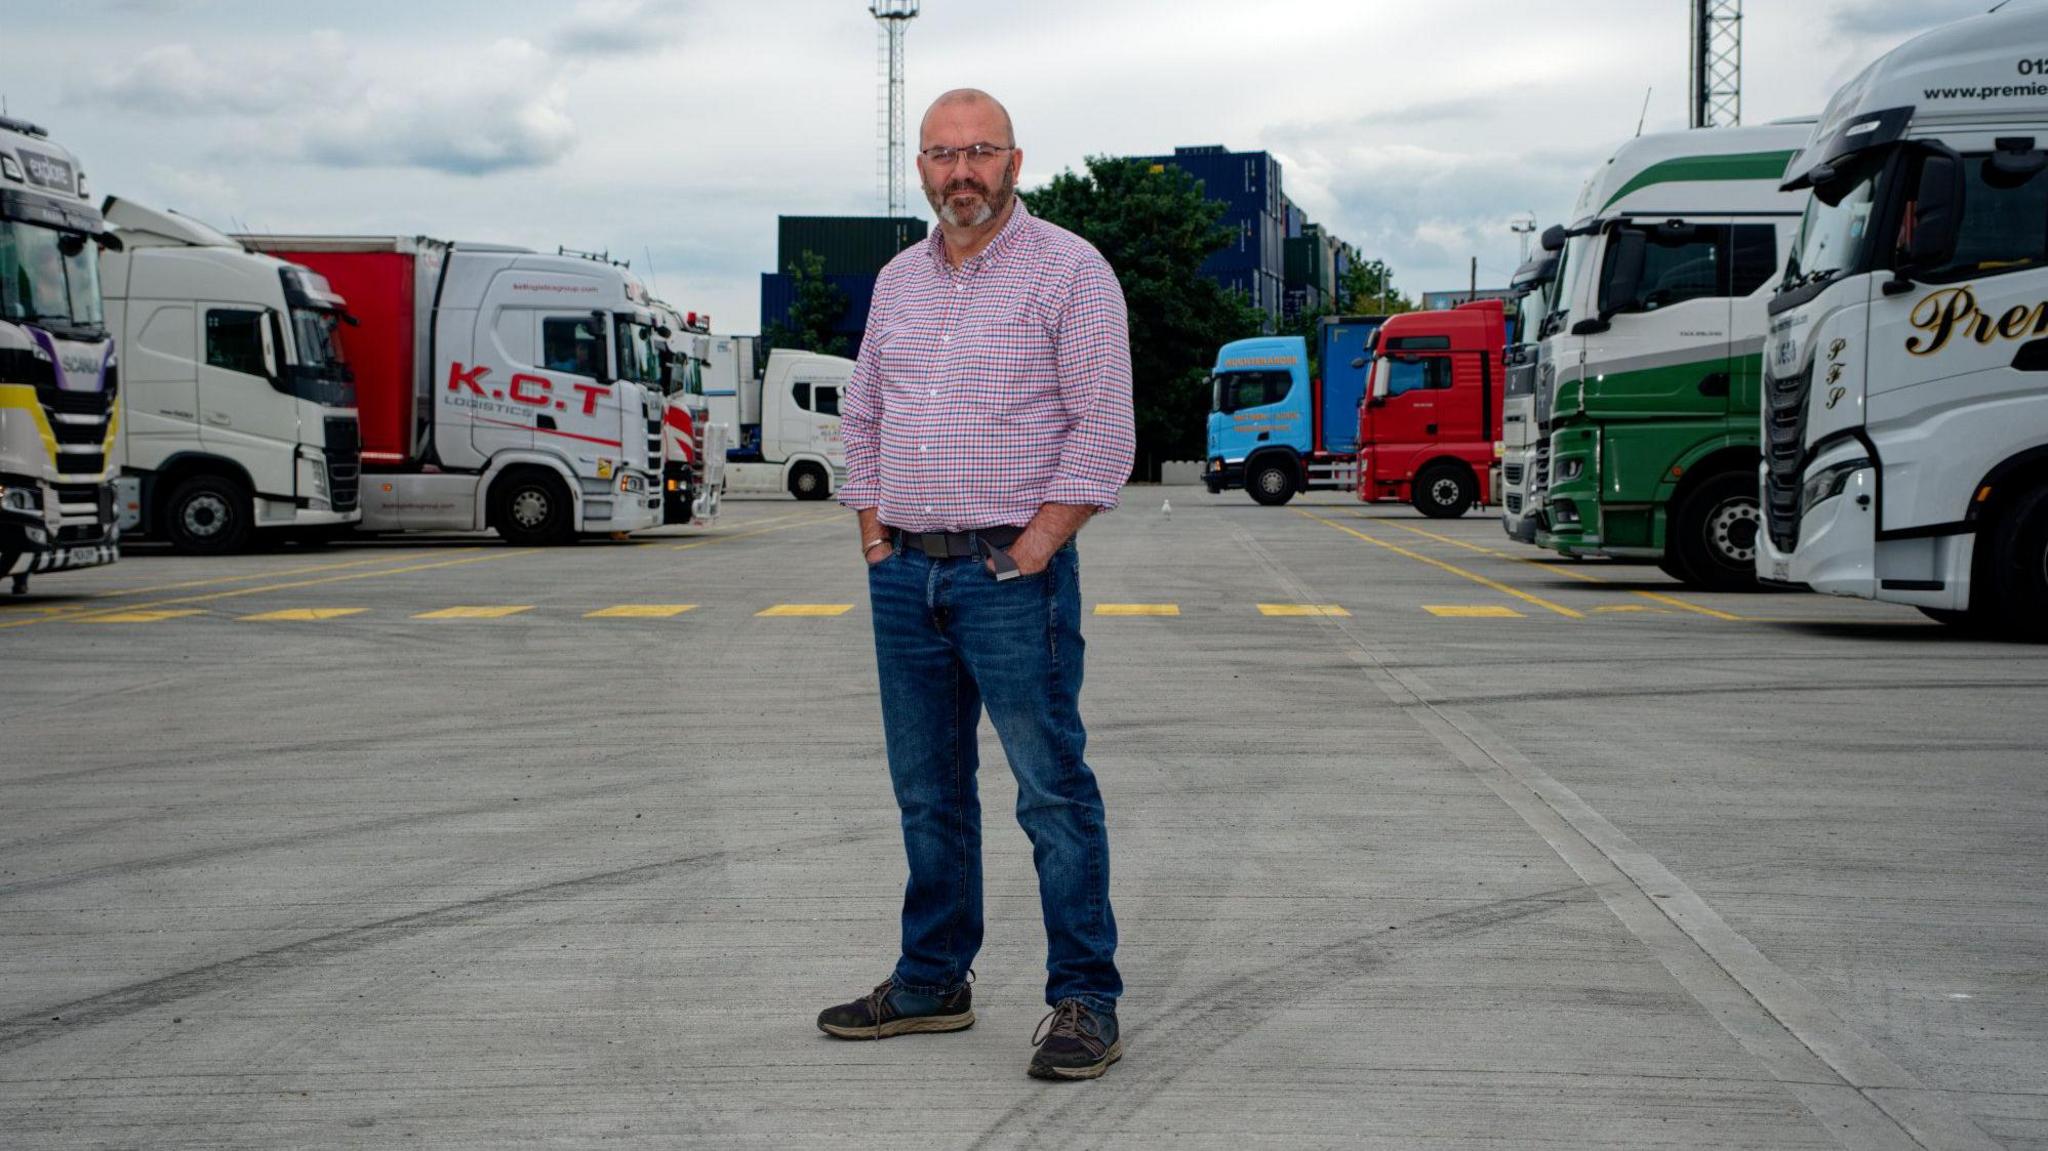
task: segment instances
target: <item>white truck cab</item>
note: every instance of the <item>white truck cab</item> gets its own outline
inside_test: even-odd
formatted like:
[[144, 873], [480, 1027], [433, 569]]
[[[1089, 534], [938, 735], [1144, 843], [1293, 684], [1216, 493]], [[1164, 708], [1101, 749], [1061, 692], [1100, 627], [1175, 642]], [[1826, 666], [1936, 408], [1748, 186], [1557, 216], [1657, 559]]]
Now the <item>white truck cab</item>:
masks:
[[1521, 294], [1519, 342], [1507, 349], [1503, 391], [1501, 489], [1503, 493], [1501, 520], [1504, 533], [1520, 542], [1533, 543], [1536, 535], [1535, 507], [1529, 502], [1539, 447], [1547, 439], [1548, 391], [1540, 389], [1544, 324], [1554, 305], [1563, 238], [1561, 226], [1545, 233], [1546, 242], [1555, 237], [1556, 248], [1547, 245], [1518, 268], [1511, 281], [1511, 288]]
[[726, 454], [730, 446], [730, 427], [712, 423], [704, 376], [710, 364], [709, 316], [681, 311], [660, 300], [653, 307], [667, 332], [662, 351], [665, 396], [663, 473], [664, 517], [666, 524], [714, 523], [721, 506], [725, 483]]
[[760, 379], [739, 381], [736, 399], [740, 444], [729, 456], [733, 487], [757, 490], [784, 490], [801, 500], [825, 500], [845, 482], [846, 472], [840, 429], [840, 400], [855, 363], [848, 358], [778, 348], [770, 353]]
[[258, 533], [340, 527], [358, 521], [359, 438], [352, 380], [335, 333], [346, 318], [345, 303], [318, 274], [273, 257], [251, 252], [230, 237], [190, 218], [110, 196], [101, 210], [124, 244], [99, 256], [108, 325], [118, 339], [126, 375], [116, 452], [122, 527], [158, 536], [187, 554], [221, 554], [244, 549]]
[[1757, 560], [1758, 577], [1828, 593], [1910, 604], [1947, 623], [1991, 623], [2048, 640], [2048, 10], [2031, 5], [1966, 19], [1917, 37], [1877, 60], [1838, 92], [1787, 174], [1786, 188], [1812, 192], [1792, 255], [1770, 306], [1761, 469], [1768, 527]]

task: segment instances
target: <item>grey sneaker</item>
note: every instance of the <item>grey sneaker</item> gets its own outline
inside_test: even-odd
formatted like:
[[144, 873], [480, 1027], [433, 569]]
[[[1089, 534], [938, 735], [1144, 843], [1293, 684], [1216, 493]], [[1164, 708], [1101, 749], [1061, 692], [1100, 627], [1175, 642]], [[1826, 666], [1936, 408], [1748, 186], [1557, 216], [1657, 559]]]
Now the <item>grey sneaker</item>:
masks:
[[1090, 1079], [1102, 1076], [1110, 1065], [1122, 1058], [1123, 1048], [1115, 1012], [1096, 1012], [1075, 999], [1064, 999], [1041, 1022], [1033, 1035], [1034, 1054], [1027, 1073], [1034, 1078], [1059, 1080]]
[[945, 997], [920, 994], [896, 986], [892, 980], [877, 986], [871, 993], [853, 1001], [825, 1009], [818, 1015], [817, 1026], [827, 1034], [841, 1039], [872, 1040], [910, 1033], [959, 1031], [971, 1026], [976, 1018], [971, 1006], [971, 987], [966, 983]]

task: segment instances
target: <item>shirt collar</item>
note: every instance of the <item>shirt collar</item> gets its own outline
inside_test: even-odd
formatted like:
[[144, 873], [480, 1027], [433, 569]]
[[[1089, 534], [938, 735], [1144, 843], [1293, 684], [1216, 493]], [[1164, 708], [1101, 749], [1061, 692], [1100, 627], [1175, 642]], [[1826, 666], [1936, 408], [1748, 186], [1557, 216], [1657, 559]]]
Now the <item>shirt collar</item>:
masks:
[[[1002, 254], [1025, 228], [1031, 215], [1021, 196], [1013, 196], [1013, 207], [1008, 220], [986, 247], [974, 257], [962, 263], [961, 270], [973, 270], [985, 265]], [[946, 257], [944, 234], [938, 227], [934, 227], [928, 241], [932, 258], [937, 269], [943, 274], [952, 271]]]

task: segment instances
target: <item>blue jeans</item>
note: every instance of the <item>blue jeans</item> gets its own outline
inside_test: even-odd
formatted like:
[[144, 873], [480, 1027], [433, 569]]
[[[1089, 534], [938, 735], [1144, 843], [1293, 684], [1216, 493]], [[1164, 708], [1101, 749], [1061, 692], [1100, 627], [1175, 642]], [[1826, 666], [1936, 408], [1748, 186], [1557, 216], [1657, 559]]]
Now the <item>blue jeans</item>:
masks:
[[908, 857], [909, 877], [902, 912], [902, 953], [894, 975], [898, 985], [923, 994], [945, 994], [963, 982], [983, 940], [981, 816], [977, 790], [977, 727], [986, 708], [1018, 784], [1017, 817], [1033, 847], [1048, 943], [1047, 1004], [1074, 997], [1096, 1010], [1112, 1010], [1123, 986], [1113, 958], [1118, 937], [1108, 895], [1109, 857], [1103, 806], [1094, 775], [1083, 759], [1086, 735], [1077, 706], [1083, 673], [1077, 552], [1071, 543], [1056, 554], [1045, 571], [1000, 584], [978, 558], [932, 558], [917, 550], [900, 548], [868, 569], [887, 752]]

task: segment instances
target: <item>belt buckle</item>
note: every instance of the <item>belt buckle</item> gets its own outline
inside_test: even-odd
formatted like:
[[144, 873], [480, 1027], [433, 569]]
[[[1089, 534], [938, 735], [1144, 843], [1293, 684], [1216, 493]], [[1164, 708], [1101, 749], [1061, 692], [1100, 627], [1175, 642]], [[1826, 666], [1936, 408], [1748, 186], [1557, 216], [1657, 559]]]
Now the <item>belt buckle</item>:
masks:
[[950, 553], [946, 536], [942, 533], [920, 533], [918, 539], [920, 549], [929, 557], [941, 559], [948, 558]]

